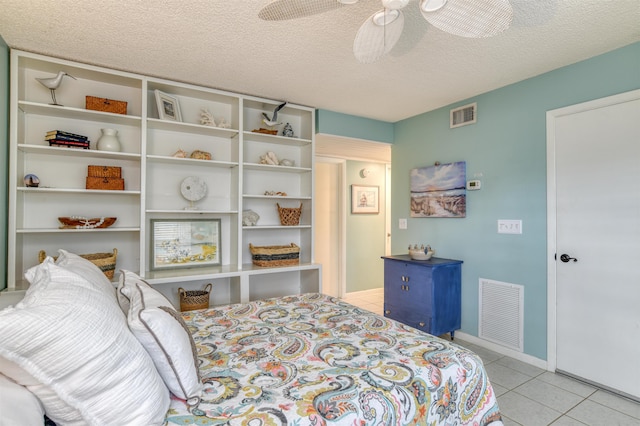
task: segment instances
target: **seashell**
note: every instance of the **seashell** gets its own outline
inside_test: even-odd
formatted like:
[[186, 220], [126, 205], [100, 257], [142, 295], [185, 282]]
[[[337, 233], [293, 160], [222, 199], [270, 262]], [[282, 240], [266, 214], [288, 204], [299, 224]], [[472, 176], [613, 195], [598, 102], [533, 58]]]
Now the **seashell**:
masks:
[[260, 157], [260, 164], [276, 165], [280, 164], [277, 157], [274, 152], [269, 151], [264, 155]]
[[24, 183], [26, 187], [38, 187], [40, 182], [38, 177], [36, 175], [32, 174], [28, 174], [24, 176]]
[[200, 123], [201, 125], [210, 126], [217, 126], [216, 123], [212, 114], [208, 109], [203, 107], [202, 109], [201, 107], [201, 114]]
[[219, 122], [218, 125], [219, 128], [227, 129], [231, 127], [230, 123], [226, 121], [224, 117], [222, 117]]
[[172, 157], [179, 158], [186, 158], [187, 156], [187, 152], [181, 149], [180, 149], [173, 154], [172, 153]]
[[282, 166], [286, 166], [291, 167], [295, 165], [295, 161], [294, 160], [286, 159], [282, 159], [279, 164]]
[[205, 151], [196, 150], [191, 153], [190, 158], [195, 159], [206, 160], [210, 160], [213, 158], [212, 157], [210, 153]]
[[255, 226], [260, 217], [255, 211], [249, 210], [244, 210], [243, 213], [242, 222], [243, 226]]

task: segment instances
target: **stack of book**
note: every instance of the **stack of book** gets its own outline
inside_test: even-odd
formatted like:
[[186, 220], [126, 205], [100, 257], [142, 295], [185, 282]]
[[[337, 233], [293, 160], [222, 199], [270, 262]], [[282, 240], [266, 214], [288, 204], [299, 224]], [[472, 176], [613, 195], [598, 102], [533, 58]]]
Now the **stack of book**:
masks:
[[90, 142], [87, 136], [72, 133], [58, 130], [53, 130], [46, 133], [45, 137], [45, 141], [49, 141], [49, 146], [58, 146], [79, 148], [86, 149], [90, 149]]

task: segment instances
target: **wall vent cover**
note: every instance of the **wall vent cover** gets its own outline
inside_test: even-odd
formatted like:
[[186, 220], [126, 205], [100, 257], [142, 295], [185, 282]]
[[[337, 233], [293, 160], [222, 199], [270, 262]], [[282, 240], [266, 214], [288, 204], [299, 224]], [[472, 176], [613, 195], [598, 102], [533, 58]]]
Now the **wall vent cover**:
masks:
[[523, 351], [524, 286], [479, 278], [479, 337], [484, 339], [521, 352]]
[[473, 103], [450, 110], [450, 128], [454, 128], [475, 123], [477, 119], [477, 103]]

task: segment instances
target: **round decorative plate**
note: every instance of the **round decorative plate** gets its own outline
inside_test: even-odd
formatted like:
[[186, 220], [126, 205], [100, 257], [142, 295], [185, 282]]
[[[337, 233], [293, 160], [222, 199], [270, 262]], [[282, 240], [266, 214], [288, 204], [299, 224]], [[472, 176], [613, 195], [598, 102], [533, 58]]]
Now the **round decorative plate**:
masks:
[[201, 200], [206, 195], [207, 191], [207, 186], [205, 182], [200, 178], [195, 176], [191, 176], [184, 179], [181, 184], [180, 190], [183, 197], [187, 200], [192, 202]]

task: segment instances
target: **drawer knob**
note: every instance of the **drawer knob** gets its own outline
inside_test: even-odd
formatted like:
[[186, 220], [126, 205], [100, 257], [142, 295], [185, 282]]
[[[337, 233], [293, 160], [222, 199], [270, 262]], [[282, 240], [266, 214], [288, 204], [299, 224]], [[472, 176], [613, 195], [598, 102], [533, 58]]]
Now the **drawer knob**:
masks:
[[385, 310], [385, 314], [388, 314], [386, 315], [390, 314], [390, 310]]
[[419, 323], [420, 327], [424, 327], [425, 325], [425, 323], [423, 322], [421, 322]]

